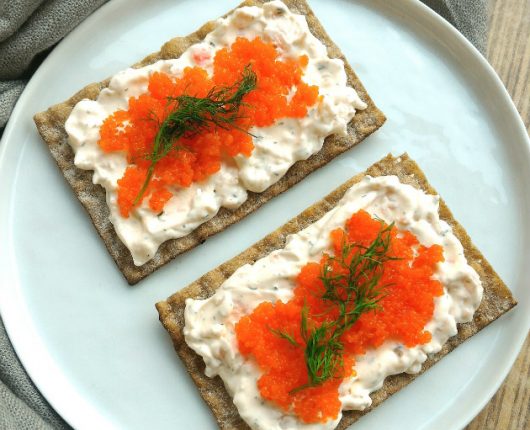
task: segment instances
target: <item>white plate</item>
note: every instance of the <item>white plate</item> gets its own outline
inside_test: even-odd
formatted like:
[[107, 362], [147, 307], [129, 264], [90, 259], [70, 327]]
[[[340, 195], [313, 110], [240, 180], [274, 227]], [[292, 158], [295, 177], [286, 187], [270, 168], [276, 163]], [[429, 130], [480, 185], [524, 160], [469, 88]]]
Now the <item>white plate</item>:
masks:
[[310, 1], [318, 15], [389, 120], [380, 131], [235, 226], [174, 261], [134, 287], [128, 287], [36, 132], [31, 115], [64, 99], [88, 82], [98, 81], [156, 50], [167, 38], [192, 31], [204, 21], [221, 15], [237, 1], [115, 0], [105, 5], [68, 36], [50, 55], [31, 80], [18, 103], [3, 137], [0, 159], [0, 304], [5, 326], [28, 373], [56, 410], [77, 429], [215, 428], [214, 421], [172, 349], [171, 342], [159, 323], [153, 304], [233, 256], [390, 151], [396, 154], [407, 151], [419, 164], [520, 302], [517, 308], [450, 354], [423, 376], [359, 422], [358, 428], [456, 428], [464, 426], [495, 392], [515, 359], [529, 327], [529, 239], [529, 197], [524, 188], [530, 183], [529, 142], [520, 118], [494, 71], [468, 42], [443, 20], [416, 1]]

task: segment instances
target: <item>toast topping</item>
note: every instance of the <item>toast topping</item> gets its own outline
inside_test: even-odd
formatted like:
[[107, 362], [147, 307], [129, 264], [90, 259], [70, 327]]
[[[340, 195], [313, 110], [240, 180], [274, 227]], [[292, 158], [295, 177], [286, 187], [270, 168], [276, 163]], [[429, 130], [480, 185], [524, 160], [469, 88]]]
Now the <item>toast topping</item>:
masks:
[[185, 68], [182, 77], [176, 78], [164, 73], [156, 72], [149, 77], [148, 92], [128, 100], [128, 110], [118, 110], [108, 117], [101, 126], [99, 145], [105, 152], [124, 151], [130, 164], [118, 184], [118, 203], [121, 215], [127, 218], [131, 210], [149, 195], [149, 206], [156, 214], [163, 210], [166, 202], [173, 196], [169, 187], [189, 187], [191, 183], [203, 181], [220, 170], [223, 157], [250, 156], [254, 147], [250, 127], [271, 127], [279, 118], [303, 118], [318, 99], [318, 87], [308, 85], [302, 81], [303, 71], [309, 61], [307, 55], [282, 61], [273, 44], [258, 37], [252, 40], [239, 38], [229, 47], [216, 52], [213, 63], [213, 73], [210, 77], [205, 69], [196, 66]]
[[[470, 322], [481, 301], [483, 288], [476, 272], [466, 261], [462, 246], [447, 223], [439, 218], [437, 197], [403, 184], [394, 175], [374, 178], [366, 177], [349, 189], [341, 200], [319, 220], [286, 239], [285, 247], [274, 251], [254, 263], [241, 266], [206, 300], [186, 300], [184, 335], [188, 346], [204, 358], [206, 376], [221, 376], [242, 418], [254, 429], [330, 429], [336, 426], [344, 410], [363, 410], [371, 405], [370, 394], [382, 386], [387, 376], [402, 373], [418, 373], [429, 354], [440, 351], [449, 338], [457, 334], [457, 323]], [[349, 283], [352, 278], [358, 278], [359, 283]]]
[[[260, 7], [243, 7], [218, 20], [203, 40], [191, 46], [177, 59], [163, 60], [141, 68], [123, 70], [112, 77], [108, 86], [100, 92], [96, 100], [81, 100], [74, 108], [65, 125], [78, 168], [94, 171], [92, 181], [105, 187], [111, 222], [119, 238], [130, 251], [135, 265], [140, 266], [155, 257], [158, 247], [167, 240], [187, 236], [202, 224], [214, 218], [221, 209], [236, 210], [248, 199], [248, 192], [260, 193], [282, 179], [293, 164], [320, 151], [326, 137], [333, 134], [346, 135], [348, 124], [358, 110], [367, 108], [354, 89], [348, 85], [343, 60], [329, 57], [325, 45], [311, 33], [304, 16], [293, 14], [281, 1], [272, 1]], [[214, 89], [214, 96], [231, 96], [222, 92], [230, 88], [236, 95], [238, 90], [247, 89], [230, 109], [237, 117], [224, 128], [210, 124], [195, 134], [188, 127], [181, 137], [170, 116], [182, 108], [178, 99], [211, 100], [207, 94]], [[244, 69], [248, 66], [256, 76], [256, 89], [243, 86]], [[167, 95], [177, 99], [168, 101]]]
[[334, 255], [325, 253], [319, 261], [305, 264], [296, 278], [294, 297], [288, 302], [263, 302], [250, 314], [241, 318], [235, 327], [239, 350], [243, 356], [255, 360], [263, 373], [257, 382], [261, 396], [279, 406], [282, 410], [293, 413], [306, 423], [323, 422], [337, 417], [340, 411], [339, 387], [345, 377], [355, 376], [355, 356], [365, 354], [368, 349], [380, 346], [387, 340], [397, 341], [409, 348], [431, 341], [431, 334], [424, 329], [434, 313], [434, 298], [443, 294], [443, 288], [440, 282], [432, 278], [438, 262], [444, 261], [440, 245], [421, 246], [415, 236], [407, 231], [399, 231], [393, 226], [374, 219], [366, 211], [358, 211], [346, 223], [346, 230], [341, 228], [333, 230], [330, 235]]

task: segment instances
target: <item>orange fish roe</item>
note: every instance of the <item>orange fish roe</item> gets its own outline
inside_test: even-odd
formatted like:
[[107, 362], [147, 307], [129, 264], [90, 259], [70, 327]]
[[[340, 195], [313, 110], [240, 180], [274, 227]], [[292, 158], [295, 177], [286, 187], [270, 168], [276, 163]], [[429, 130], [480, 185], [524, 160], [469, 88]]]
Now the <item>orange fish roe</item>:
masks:
[[240, 80], [246, 66], [250, 65], [257, 78], [257, 88], [245, 95], [234, 128], [227, 129], [215, 127], [200, 133], [180, 138], [173, 149], [155, 165], [153, 178], [142, 198], [149, 197], [149, 207], [159, 213], [172, 196], [169, 186], [188, 187], [194, 182], [203, 180], [220, 170], [222, 156], [250, 155], [253, 149], [252, 137], [246, 132], [253, 126], [263, 127], [271, 125], [280, 118], [301, 118], [306, 116], [308, 108], [318, 101], [318, 87], [305, 84], [302, 80], [303, 71], [309, 61], [306, 55], [281, 61], [274, 45], [257, 38], [251, 41], [243, 38], [237, 38], [230, 48], [225, 48], [216, 52], [212, 77], [201, 67], [187, 67], [179, 79], [156, 71], [149, 78], [148, 93], [130, 98], [128, 110], [120, 110], [109, 116], [101, 125], [99, 145], [104, 152], [124, 151], [130, 165], [118, 183], [118, 203], [121, 215], [128, 217], [146, 177], [151, 162], [147, 157], [152, 153], [154, 141], [160, 125], [172, 110], [176, 109], [176, 103], [170, 99], [184, 94], [203, 98], [213, 87], [230, 87]]
[[[288, 302], [263, 302], [250, 314], [241, 318], [235, 327], [240, 353], [246, 357], [253, 356], [263, 373], [258, 382], [258, 387], [263, 398], [274, 403], [284, 411], [293, 413], [306, 423], [324, 422], [337, 417], [341, 407], [338, 390], [343, 379], [354, 374], [354, 356], [363, 354], [370, 348], [376, 348], [388, 340], [398, 341], [409, 347], [430, 342], [431, 334], [423, 329], [434, 313], [434, 298], [443, 294], [443, 287], [438, 281], [431, 279], [438, 262], [443, 261], [443, 249], [438, 245], [424, 247], [410, 232], [400, 231], [393, 227], [390, 234], [389, 256], [397, 258], [385, 262], [379, 285], [385, 290], [377, 310], [363, 313], [355, 323], [343, 333], [340, 339], [344, 347], [343, 365], [332, 378], [317, 386], [295, 390], [309, 382], [304, 353], [305, 342], [301, 334], [301, 315], [303, 307], [307, 306], [309, 327], [316, 327], [327, 321], [334, 321], [338, 316], [338, 306], [321, 298], [326, 289], [321, 279], [325, 265], [330, 263], [329, 256], [325, 254], [319, 263], [307, 263], [297, 277], [293, 298]], [[330, 232], [334, 255], [341, 255], [344, 246], [354, 243], [366, 246], [370, 245], [381, 230], [382, 222], [373, 219], [366, 211], [358, 211], [348, 220], [344, 229], [338, 229]], [[296, 344], [278, 335], [279, 331], [289, 334]], [[333, 275], [339, 274], [341, 269], [333, 267]]]

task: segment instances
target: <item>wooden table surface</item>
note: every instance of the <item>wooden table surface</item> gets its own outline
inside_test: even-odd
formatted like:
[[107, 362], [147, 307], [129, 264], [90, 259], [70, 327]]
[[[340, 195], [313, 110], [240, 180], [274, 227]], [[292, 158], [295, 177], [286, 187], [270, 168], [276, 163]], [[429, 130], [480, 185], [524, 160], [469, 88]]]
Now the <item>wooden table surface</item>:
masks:
[[[528, 131], [530, 131], [530, 0], [491, 0], [488, 41], [487, 58], [497, 72], [511, 96], [523, 120]], [[469, 424], [466, 430], [530, 430], [530, 336], [529, 336], [508, 376], [496, 394], [477, 417]]]

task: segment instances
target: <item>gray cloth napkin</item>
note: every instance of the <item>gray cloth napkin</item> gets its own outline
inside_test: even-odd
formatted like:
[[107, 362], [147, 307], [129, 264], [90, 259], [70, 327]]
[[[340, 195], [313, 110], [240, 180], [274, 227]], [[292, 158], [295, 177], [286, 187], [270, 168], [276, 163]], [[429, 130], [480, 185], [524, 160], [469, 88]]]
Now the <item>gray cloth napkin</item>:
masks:
[[0, 130], [4, 127], [16, 102], [26, 83], [49, 50], [53, 46], [107, 0], [0, 0]]
[[70, 428], [49, 405], [40, 394], [24, 370], [8, 338], [2, 321], [0, 318], [0, 430], [23, 429], [66, 429]]
[[[26, 83], [50, 49], [106, 0], [0, 0], [0, 136], [12, 110]], [[70, 428], [47, 403], [26, 374], [11, 345], [0, 318], [0, 429], [7, 430], [30, 429], [66, 429]], [[484, 54], [487, 34], [487, 0], [421, 0], [454, 25]]]

